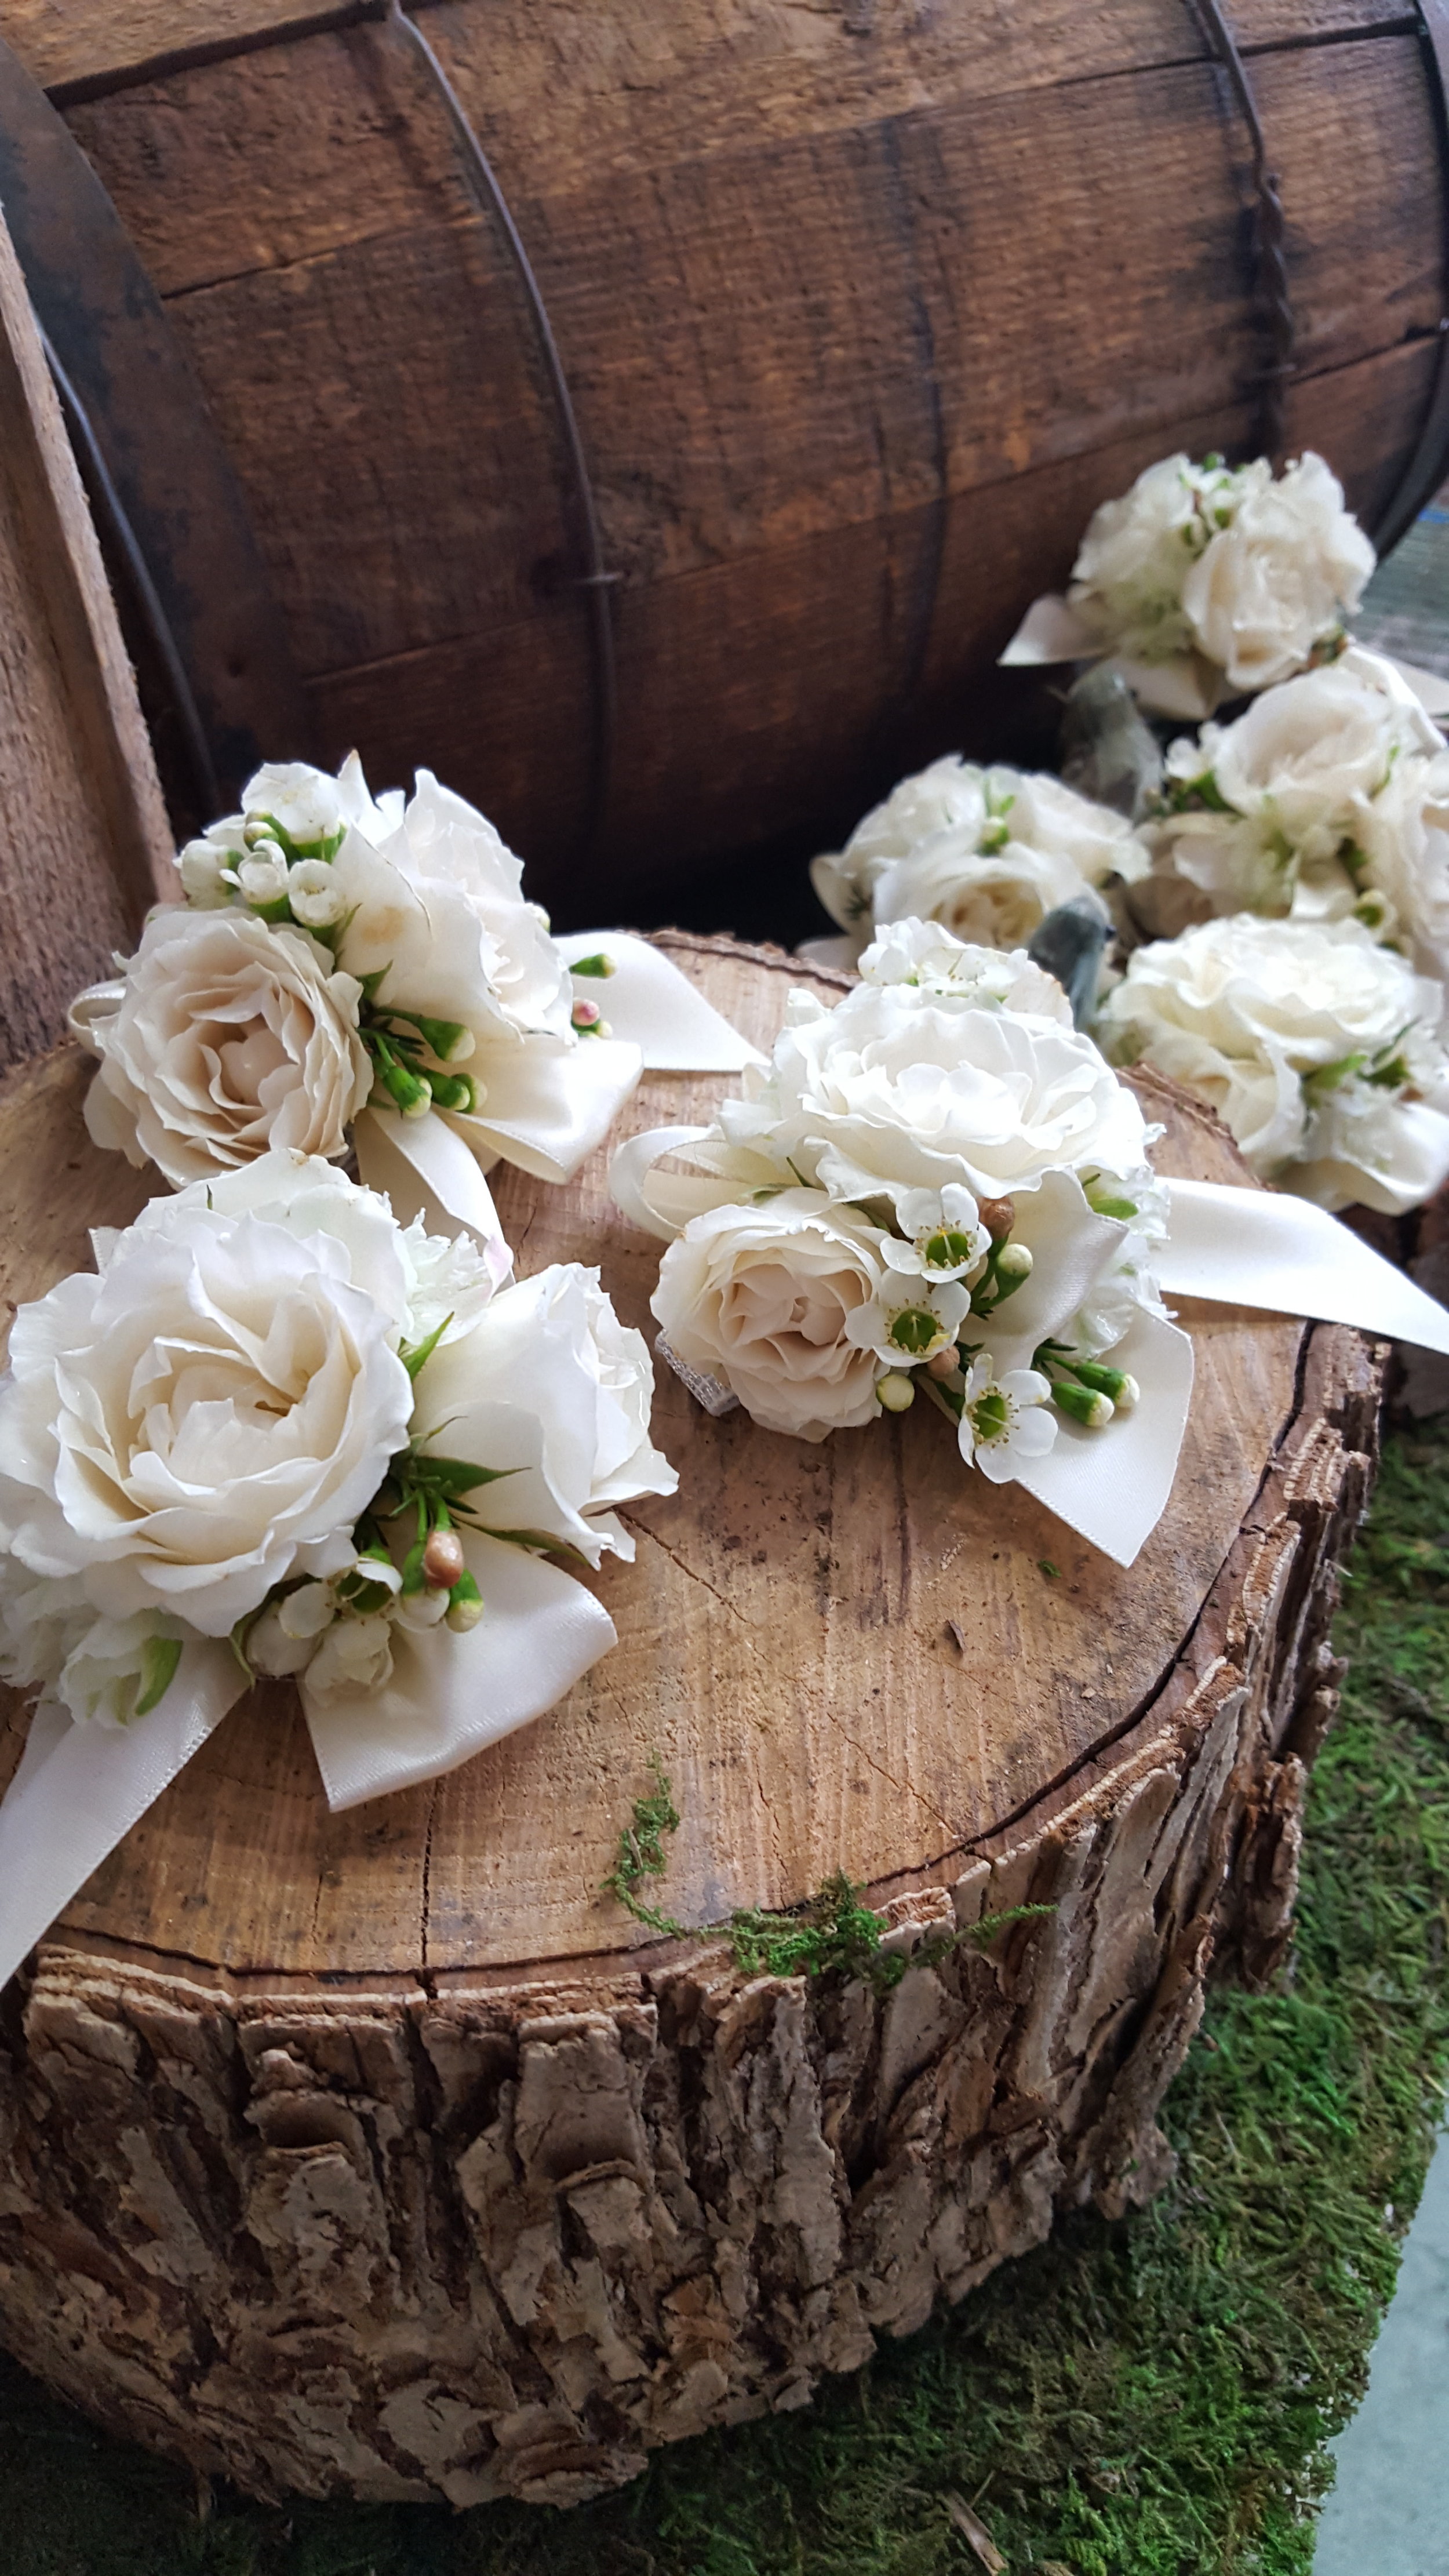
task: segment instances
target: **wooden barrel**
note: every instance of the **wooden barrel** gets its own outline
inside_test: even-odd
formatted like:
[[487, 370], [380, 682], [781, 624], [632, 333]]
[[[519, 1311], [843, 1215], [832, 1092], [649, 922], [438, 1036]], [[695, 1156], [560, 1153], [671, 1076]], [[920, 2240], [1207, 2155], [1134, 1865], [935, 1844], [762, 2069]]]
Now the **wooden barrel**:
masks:
[[130, 945], [170, 866], [170, 846], [161, 794], [94, 533], [8, 235], [0, 219], [0, 844], [0, 1066], [22, 1060], [61, 1037], [70, 1000], [81, 985], [108, 971], [113, 949]]
[[[638, 1557], [595, 1578], [620, 1640], [556, 1711], [434, 1784], [330, 1817], [289, 1684], [245, 1700], [76, 1898], [0, 2011], [0, 2331], [23, 2361], [108, 2423], [253, 2491], [571, 2502], [632, 2475], [652, 2445], [805, 2400], [823, 2373], [846, 2370], [1046, 2233], [1058, 2208], [1141, 2200], [1169, 2167], [1155, 2109], [1195, 2027], [1212, 1954], [1265, 1974], [1287, 1937], [1305, 1773], [1335, 1702], [1327, 1635], [1338, 1556], [1366, 1496], [1378, 1381], [1353, 1332], [1184, 1302], [1198, 1384], [1170, 1510], [1130, 1572], [1111, 1566], [1017, 1489], [969, 1477], [928, 1409], [812, 1446], [704, 1415], [662, 1371], [655, 1434], [682, 1472], [679, 1494], [629, 1511]], [[0, 1090], [0, 1296], [31, 1297], [85, 1258], [85, 1228], [133, 1214], [145, 1181], [86, 1143], [78, 1112], [87, 1068], [63, 1050]], [[565, 1190], [506, 1174], [499, 1208], [529, 1270], [556, 1258], [596, 1261], [624, 1316], [644, 1325], [659, 1249], [610, 1210], [601, 1155]], [[839, 1871], [865, 1886], [909, 1964], [893, 1988], [737, 1952], [718, 1928], [735, 1908], [799, 1906]], [[687, 1934], [660, 1939], [602, 1889], [655, 1760], [669, 1776], [680, 1819], [657, 1900]], [[781, 954], [673, 938], [672, 954], [758, 1042], [771, 1040], [795, 969]], [[1222, 1128], [1159, 1077], [1140, 1076], [1165, 1171], [1248, 1180]], [[630, 1110], [638, 1125], [699, 1116], [721, 1083], [654, 1075]], [[24, 1734], [14, 1712], [0, 1741], [3, 1778]]]
[[[795, 853], [830, 844], [893, 775], [945, 747], [1007, 756], [1024, 681], [1001, 694], [991, 665], [1031, 597], [1063, 579], [1090, 508], [1172, 447], [1256, 449], [1272, 341], [1245, 108], [1186, 0], [957, 0], [780, 7], [775, 0], [442, 0], [419, 20], [489, 156], [549, 316], [599, 528], [597, 557], [538, 323], [496, 206], [479, 210], [439, 86], [406, 31], [367, 0], [69, 0], [0, 0], [0, 30], [52, 95], [114, 198], [187, 350], [245, 489], [305, 679], [318, 757], [359, 746], [379, 785], [426, 764], [496, 817], [562, 919], [595, 919], [601, 866], [615, 911], [655, 920], [697, 897], [699, 863], [766, 842]], [[1322, 450], [1371, 526], [1391, 501], [1429, 408], [1444, 301], [1444, 207], [1430, 54], [1401, 0], [1229, 0], [1281, 204], [1293, 342], [1285, 444]]]

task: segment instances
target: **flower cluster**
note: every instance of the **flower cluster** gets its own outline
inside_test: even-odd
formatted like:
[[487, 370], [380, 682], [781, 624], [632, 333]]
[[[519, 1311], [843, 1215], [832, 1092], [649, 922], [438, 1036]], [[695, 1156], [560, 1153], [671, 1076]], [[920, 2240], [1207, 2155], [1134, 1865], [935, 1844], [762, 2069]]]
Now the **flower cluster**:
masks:
[[1438, 1034], [1442, 991], [1355, 920], [1271, 920], [1239, 915], [1214, 920], [1136, 951], [1100, 1014], [1099, 1035], [1117, 1063], [1145, 1057], [1218, 1110], [1255, 1171], [1332, 1210], [1357, 1201], [1387, 1213], [1400, 1213], [1429, 1196], [1449, 1177], [1449, 1060]]
[[621, 1326], [594, 1273], [569, 1264], [500, 1290], [476, 1246], [399, 1225], [386, 1202], [316, 1156], [274, 1153], [150, 1203], [126, 1231], [95, 1237], [97, 1271], [72, 1275], [16, 1315], [0, 1400], [0, 1670], [81, 1722], [125, 1727], [162, 1703], [188, 1649], [223, 1640], [239, 1671], [297, 1674], [308, 1711], [350, 1692], [384, 1692], [402, 1645], [451, 1654], [489, 1612], [501, 1566], [515, 1550], [597, 1566], [603, 1551], [633, 1552], [613, 1507], [637, 1494], [671, 1492], [676, 1478], [648, 1438], [653, 1369], [642, 1336]]
[[610, 1034], [595, 1000], [575, 992], [544, 915], [522, 896], [520, 865], [485, 817], [420, 771], [414, 795], [371, 798], [354, 755], [335, 779], [302, 763], [261, 769], [245, 788], [241, 811], [185, 846], [178, 861], [184, 906], [159, 909], [115, 979], [80, 996], [71, 1023], [100, 1061], [85, 1112], [95, 1141], [157, 1166], [176, 1187], [283, 1148], [334, 1159], [347, 1153], [363, 1110], [382, 1113], [394, 1130], [437, 1115], [448, 1122], [485, 1167], [501, 1155], [548, 1179], [564, 1178], [601, 1137], [641, 1070], [637, 1049], [597, 1045]]
[[817, 857], [810, 872], [819, 900], [849, 938], [853, 960], [875, 932], [897, 921], [935, 919], [963, 941], [1013, 950], [1026, 944], [1050, 910], [1142, 876], [1150, 863], [1146, 846], [1121, 815], [1076, 793], [1053, 777], [998, 767], [985, 770], [949, 755], [904, 781], [855, 828], [842, 854]]
[[1351, 651], [1341, 662], [1267, 689], [1237, 721], [1175, 742], [1168, 755], [1160, 815], [1151, 831], [1155, 869], [1199, 890], [1205, 913], [1252, 912], [1321, 921], [1357, 917], [1381, 940], [1406, 948], [1422, 972], [1443, 977], [1449, 970], [1449, 748], [1416, 699], [1379, 657]]
[[[962, 1457], [997, 1482], [1013, 1478], [1051, 1451], [1061, 1419], [1098, 1430], [1138, 1398], [1132, 1373], [1110, 1360], [1142, 1310], [1160, 1315], [1151, 1252], [1164, 1227], [1164, 1196], [1146, 1164], [1147, 1135], [1138, 1103], [1072, 1023], [1059, 987], [1025, 958], [964, 944], [934, 922], [893, 925], [861, 958], [861, 981], [834, 1009], [799, 991], [769, 1063], [706, 1131], [690, 1131], [689, 1156], [712, 1180], [692, 1185], [701, 1205], [665, 1252], [653, 1305], [664, 1351], [686, 1374], [728, 1390], [766, 1427], [811, 1440], [907, 1408], [922, 1390], [954, 1420]], [[679, 1144], [674, 1130], [617, 1155], [614, 1187], [627, 1210], [670, 1232], [634, 1173]]]
[[1308, 452], [1277, 479], [1263, 458], [1233, 470], [1213, 456], [1198, 464], [1180, 453], [1145, 470], [1124, 497], [1105, 503], [1093, 514], [1076, 559], [1068, 602], [1101, 650], [1150, 668], [1197, 656], [1228, 694], [1259, 690], [1336, 651], [1376, 560], [1373, 549], [1344, 504], [1342, 488], [1321, 457]]

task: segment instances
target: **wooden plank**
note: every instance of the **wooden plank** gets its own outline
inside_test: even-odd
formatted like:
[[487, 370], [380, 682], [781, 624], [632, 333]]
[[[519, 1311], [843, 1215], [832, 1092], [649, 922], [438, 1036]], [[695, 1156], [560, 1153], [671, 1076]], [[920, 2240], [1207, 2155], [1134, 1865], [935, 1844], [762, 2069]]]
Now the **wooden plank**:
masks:
[[[1064, 580], [1089, 511], [1164, 451], [1238, 447], [1252, 435], [1251, 410], [1229, 406], [1142, 423], [1116, 443], [954, 496], [943, 514], [928, 503], [858, 528], [835, 529], [782, 551], [767, 580], [751, 555], [621, 593], [615, 614], [620, 686], [619, 754], [609, 836], [597, 855], [615, 908], [643, 920], [672, 919], [686, 870], [771, 835], [801, 834], [800, 868], [810, 847], [832, 845], [900, 774], [945, 750], [1038, 763], [1051, 757], [1055, 710], [1034, 681], [990, 667], [1032, 597]], [[591, 674], [580, 624], [556, 605], [553, 617], [452, 638], [404, 659], [321, 675], [310, 686], [315, 724], [330, 759], [365, 741], [379, 783], [402, 781], [425, 762], [482, 805], [528, 858], [531, 888], [569, 924], [598, 919], [597, 878], [579, 883], [573, 869], [586, 779]], [[1293, 444], [1319, 444], [1369, 520], [1406, 461], [1437, 360], [1437, 345], [1418, 340], [1296, 388], [1288, 412]], [[917, 672], [918, 615], [938, 548], [941, 571], [928, 645]], [[700, 722], [701, 674], [708, 674], [709, 722]]]
[[[965, 112], [826, 139], [807, 152], [762, 148], [520, 207], [584, 425], [612, 565], [635, 582], [782, 546], [939, 495], [944, 437], [947, 488], [956, 491], [1211, 405], [1258, 360], [1240, 215], [1239, 144], [1206, 70], [1190, 68], [1013, 102], [985, 130]], [[358, 218], [379, 227], [368, 239], [175, 295], [171, 304], [254, 508], [303, 667], [312, 676], [419, 649], [521, 613], [521, 588], [557, 551], [564, 489], [555, 434], [505, 258], [478, 222], [420, 224], [406, 187], [394, 205], [359, 176]], [[1425, 179], [1434, 159], [1415, 47], [1391, 39], [1335, 49], [1331, 86], [1309, 53], [1274, 60], [1275, 140], [1290, 216], [1307, 366], [1340, 365], [1438, 319], [1441, 219]], [[174, 113], [123, 217], [179, 242], [235, 220], [235, 167], [212, 162], [210, 129]], [[256, 149], [254, 202], [300, 202], [307, 174]]]
[[[1070, 0], [1039, 0], [1031, 11], [975, 8], [969, 49], [958, 41], [963, 8], [941, 14], [894, 6], [825, 13], [791, 8], [782, 0], [733, 0], [733, 6], [651, 12], [641, 0], [606, 11], [581, 11], [568, 0], [513, 0], [486, 13], [504, 86], [522, 116], [557, 120], [565, 87], [576, 92], [581, 116], [606, 100], [606, 137], [616, 150], [648, 150], [650, 108], [662, 108], [671, 121], [712, 110], [721, 90], [735, 93], [741, 128], [793, 100], [848, 87], [857, 100], [878, 97], [882, 111], [914, 102], [924, 85], [969, 81], [956, 95], [982, 96], [1094, 74], [1112, 59], [1171, 60], [1201, 51], [1200, 33], [1176, 0], [1118, 0], [1085, 13]], [[356, 1], [298, 0], [136, 0], [121, 14], [110, 0], [4, 0], [0, 31], [41, 85], [60, 93], [113, 91], [194, 57], [215, 60], [235, 49], [284, 46], [324, 23], [345, 23], [358, 14]], [[1244, 46], [1307, 41], [1407, 22], [1403, 0], [1238, 0], [1232, 15]], [[431, 28], [464, 14], [424, 3]]]
[[169, 833], [136, 696], [88, 512], [8, 235], [0, 221], [0, 816], [12, 858], [0, 872], [0, 1063], [10, 1063], [58, 1039], [73, 992], [108, 969], [112, 948], [129, 945], [148, 902], [171, 873]]

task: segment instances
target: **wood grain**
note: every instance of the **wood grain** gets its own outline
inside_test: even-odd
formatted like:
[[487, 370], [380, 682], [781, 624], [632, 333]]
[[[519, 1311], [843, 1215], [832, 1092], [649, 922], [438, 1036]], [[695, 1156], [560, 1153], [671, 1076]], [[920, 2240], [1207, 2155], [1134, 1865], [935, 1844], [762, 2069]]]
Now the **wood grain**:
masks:
[[[1379, 1375], [1356, 1334], [1222, 1309], [1187, 1310], [1200, 1377], [1170, 1513], [1135, 1569], [1118, 1573], [1021, 1497], [972, 1483], [933, 1416], [807, 1446], [702, 1416], [666, 1377], [656, 1427], [683, 1471], [680, 1497], [631, 1512], [639, 1559], [601, 1578], [622, 1642], [556, 1713], [429, 1789], [329, 1820], [286, 1692], [244, 1702], [67, 1911], [0, 2019], [0, 2332], [24, 2362], [107, 2424], [256, 2493], [570, 2504], [636, 2474], [655, 2444], [791, 2406], [1046, 2234], [1059, 2207], [1125, 2211], [1171, 2171], [1155, 2111], [1196, 2025], [1213, 1950], [1254, 1979], [1273, 1969], [1289, 1933], [1306, 1769], [1333, 1711], [1335, 1566], [1368, 1491]], [[83, 1141], [80, 1059], [65, 1050], [0, 1089], [0, 1279], [12, 1301], [81, 1258], [84, 1221], [125, 1221], [147, 1184]], [[871, 1888], [906, 1970], [897, 1988], [742, 1973], [711, 1926], [736, 1902], [793, 1902], [842, 1863]], [[554, 1256], [596, 1259], [623, 1312], [641, 1320], [658, 1251], [606, 1211], [598, 1162], [563, 1192], [505, 1177], [499, 1199], [526, 1274]], [[597, 1893], [651, 1750], [668, 1765], [683, 1812], [663, 1895], [699, 1935], [661, 1942]], [[761, 1041], [800, 971], [780, 954], [666, 935], [679, 964]], [[1166, 1170], [1246, 1177], [1211, 1115], [1144, 1075]], [[676, 1076], [640, 1093], [634, 1121], [691, 1115], [722, 1087]], [[1045, 1913], [962, 1939], [1025, 1904]]]
[[0, 1064], [11, 1064], [58, 1038], [74, 991], [108, 969], [112, 948], [128, 946], [169, 865], [170, 843], [160, 792], [95, 537], [8, 234], [0, 220], [0, 814], [11, 855], [0, 873]]
[[[1265, 346], [1255, 296], [1246, 132], [1182, 0], [1117, 0], [1114, 6], [791, 7], [765, 0], [675, 10], [441, 0], [426, 24], [494, 160], [537, 272], [574, 394], [612, 573], [620, 714], [612, 801], [594, 852], [622, 903], [659, 906], [697, 860], [789, 833], [824, 844], [884, 779], [905, 722], [928, 752], [960, 743], [1003, 639], [1132, 452], [1144, 461], [1209, 426], [1251, 448]], [[67, 110], [160, 287], [239, 470], [328, 749], [359, 747], [381, 779], [426, 762], [495, 815], [562, 916], [597, 912], [581, 867], [595, 678], [578, 590], [572, 486], [522, 294], [498, 229], [474, 209], [439, 102], [397, 31], [366, 22], [144, 78]], [[1386, 489], [1418, 423], [1444, 295], [1443, 186], [1421, 50], [1402, 9], [1259, 0], [1236, 11], [1283, 192], [1299, 343], [1291, 436], [1321, 448], [1361, 489]], [[1008, 542], [984, 583], [973, 535], [1003, 516]], [[79, 63], [100, 21], [66, 16]]]
[[[1292, 1416], [1303, 1326], [1209, 1306], [1192, 1315], [1199, 1385], [1172, 1506], [1133, 1569], [1116, 1570], [1023, 1494], [963, 1475], [952, 1443], [927, 1409], [813, 1446], [762, 1434], [742, 1414], [711, 1422], [661, 1370], [656, 1434], [682, 1475], [679, 1496], [630, 1508], [638, 1559], [595, 1578], [621, 1640], [558, 1710], [435, 1785], [330, 1817], [290, 1688], [259, 1690], [219, 1732], [67, 1910], [66, 1925], [231, 1972], [365, 1975], [506, 1969], [636, 1946], [642, 1935], [598, 1889], [654, 1751], [673, 1777], [684, 1821], [671, 1852], [671, 1910], [704, 1926], [741, 1904], [792, 1905], [839, 1868], [868, 1885], [931, 1869], [1002, 1828], [1054, 1783], [1071, 1780], [1153, 1700], [1250, 1510], [1275, 1443]], [[31, 1295], [83, 1258], [84, 1225], [124, 1221], [147, 1185], [78, 1130], [83, 1065], [63, 1054], [11, 1089], [0, 1163], [16, 1196], [0, 1262], [3, 1295]], [[565, 1190], [503, 1175], [497, 1203], [525, 1275], [561, 1258], [596, 1262], [623, 1316], [647, 1331], [658, 1249], [611, 1208], [602, 1151]], [[747, 1035], [768, 1044], [800, 971], [782, 957], [676, 940], [673, 951]], [[1242, 1169], [1222, 1130], [1145, 1076], [1168, 1117], [1162, 1167], [1233, 1179]], [[710, 1113], [724, 1082], [656, 1075], [642, 1086], [619, 1131]]]

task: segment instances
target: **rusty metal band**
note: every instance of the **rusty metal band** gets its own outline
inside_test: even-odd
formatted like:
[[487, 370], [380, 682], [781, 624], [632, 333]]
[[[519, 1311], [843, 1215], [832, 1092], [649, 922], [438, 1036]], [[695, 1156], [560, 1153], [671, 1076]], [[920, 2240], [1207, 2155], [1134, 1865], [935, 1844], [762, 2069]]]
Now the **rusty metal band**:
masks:
[[304, 757], [309, 747], [308, 710], [240, 486], [179, 340], [102, 183], [52, 105], [7, 46], [0, 44], [0, 198], [48, 354], [88, 494], [130, 609], [150, 644], [158, 694], [169, 697], [199, 805], [215, 815], [263, 758]]
[[1249, 135], [1255, 196], [1255, 283], [1272, 354], [1259, 379], [1262, 385], [1260, 450], [1277, 464], [1283, 460], [1286, 385], [1295, 368], [1296, 324], [1289, 291], [1285, 252], [1285, 219], [1277, 173], [1270, 167], [1266, 139], [1250, 76], [1230, 25], [1218, 0], [1187, 0], [1227, 80]]
[[574, 497], [581, 568], [573, 584], [584, 592], [588, 607], [594, 694], [590, 787], [579, 857], [586, 856], [600, 834], [608, 802], [615, 748], [617, 683], [610, 589], [622, 578], [605, 567], [599, 518], [584, 445], [562, 360], [538, 279], [493, 166], [449, 76], [426, 36], [398, 0], [389, 0], [388, 21], [404, 33], [426, 67], [442, 101], [481, 210], [497, 220], [516, 269], [530, 312], [560, 425]]
[[[1440, 320], [1438, 354], [1429, 406], [1405, 469], [1369, 533], [1380, 555], [1388, 553], [1431, 499], [1449, 471], [1449, 317]], [[1445, 261], [1449, 273], [1449, 0], [1418, 0], [1421, 45], [1432, 95], [1444, 199]]]
[[101, 523], [113, 560], [118, 558], [135, 608], [146, 630], [170, 691], [198, 801], [198, 811], [209, 819], [220, 815], [226, 800], [176, 637], [137, 536], [112, 478], [91, 417], [62, 364], [43, 324], [36, 325], [92, 512]]

